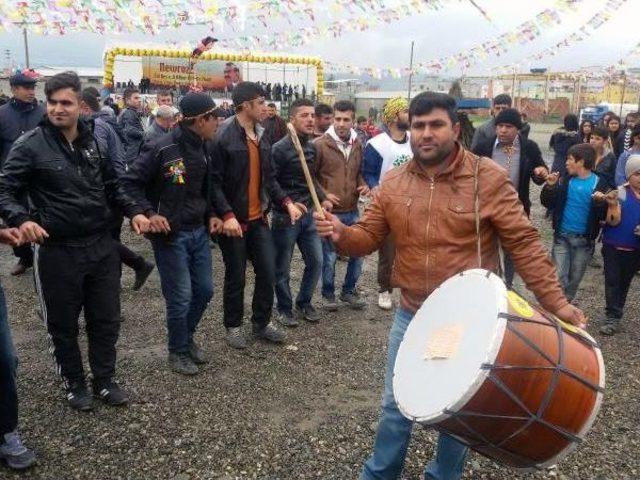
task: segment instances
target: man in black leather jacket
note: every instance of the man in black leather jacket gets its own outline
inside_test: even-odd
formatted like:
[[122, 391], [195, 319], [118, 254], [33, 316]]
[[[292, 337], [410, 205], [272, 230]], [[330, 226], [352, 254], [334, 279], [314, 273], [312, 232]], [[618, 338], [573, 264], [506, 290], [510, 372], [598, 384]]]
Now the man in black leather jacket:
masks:
[[213, 206], [217, 215], [225, 221], [219, 241], [225, 265], [224, 307], [224, 323], [227, 330], [226, 343], [235, 348], [247, 348], [241, 326], [243, 317], [245, 277], [247, 259], [252, 262], [256, 276], [253, 300], [253, 330], [255, 335], [268, 341], [282, 343], [286, 336], [271, 323], [275, 279], [274, 248], [271, 234], [266, 218], [273, 195], [274, 184], [270, 158], [271, 146], [264, 135], [264, 129], [259, 123], [262, 119], [265, 100], [264, 93], [258, 84], [251, 82], [241, 82], [234, 88], [233, 99], [237, 114], [223, 122], [212, 145], [213, 169], [212, 176]]
[[[20, 136], [36, 127], [44, 117], [45, 113], [44, 107], [38, 103], [35, 96], [36, 78], [27, 71], [14, 74], [9, 80], [13, 96], [8, 103], [0, 107], [0, 167], [8, 154], [13, 144]], [[13, 248], [14, 254], [19, 260], [11, 271], [11, 275], [20, 275], [33, 265], [33, 253], [29, 243]], [[21, 195], [22, 204], [27, 205], [26, 195]]]
[[[273, 203], [272, 234], [276, 252], [276, 280], [275, 289], [277, 301], [278, 319], [282, 325], [293, 327], [298, 325], [298, 319], [294, 316], [291, 289], [289, 284], [290, 276], [290, 268], [294, 247], [296, 243], [306, 264], [295, 304], [296, 315], [310, 322], [319, 322], [319, 315], [311, 303], [312, 297], [321, 273], [322, 263], [322, 245], [314, 224], [311, 211], [313, 204], [300, 159], [290, 136], [288, 135], [273, 145], [271, 154], [275, 183]], [[293, 102], [290, 108], [290, 116], [291, 122], [297, 133], [310, 171], [314, 171], [315, 148], [311, 141], [313, 135], [315, 114], [313, 102], [307, 99], [300, 99]], [[315, 188], [320, 200], [331, 210], [331, 204], [326, 199], [323, 190], [314, 178]]]
[[[142, 209], [126, 196], [118, 184], [111, 164], [101, 157], [89, 126], [80, 119], [80, 80], [74, 72], [66, 72], [50, 77], [45, 86], [47, 101], [47, 116], [39, 126], [16, 141], [0, 172], [0, 214], [10, 227], [18, 228], [23, 239], [36, 244], [34, 258], [36, 286], [57, 369], [63, 379], [69, 404], [77, 410], [91, 410], [92, 398], [85, 384], [85, 374], [78, 342], [78, 316], [84, 308], [88, 341], [93, 393], [109, 405], [121, 405], [128, 402], [127, 396], [114, 380], [117, 342], [120, 324], [120, 259], [110, 234], [113, 218], [112, 206], [119, 207], [136, 222], [138, 234], [147, 229], [149, 221], [142, 215]], [[20, 191], [27, 191], [32, 209], [28, 210], [17, 200]]]
[[213, 138], [218, 127], [214, 101], [207, 94], [191, 92], [183, 97], [180, 104], [183, 119], [177, 128], [155, 141], [146, 143], [140, 156], [123, 179], [125, 189], [143, 209], [150, 222], [151, 239], [166, 303], [169, 361], [171, 370], [186, 375], [196, 375], [200, 365], [208, 362], [194, 338], [198, 325], [213, 294], [212, 261], [208, 235], [218, 232], [222, 223], [212, 212], [210, 179], [211, 159], [205, 148], [207, 141]]

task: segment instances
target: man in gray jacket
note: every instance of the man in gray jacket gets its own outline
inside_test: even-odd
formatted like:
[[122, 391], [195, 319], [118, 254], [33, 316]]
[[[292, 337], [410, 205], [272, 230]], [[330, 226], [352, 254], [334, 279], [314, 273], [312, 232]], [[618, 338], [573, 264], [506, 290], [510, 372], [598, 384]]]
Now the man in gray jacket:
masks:
[[495, 118], [501, 111], [512, 107], [512, 98], [507, 94], [499, 94], [493, 100], [491, 114], [492, 118], [488, 120], [476, 129], [472, 140], [471, 149], [473, 152], [479, 144], [483, 144], [495, 136], [496, 132]]

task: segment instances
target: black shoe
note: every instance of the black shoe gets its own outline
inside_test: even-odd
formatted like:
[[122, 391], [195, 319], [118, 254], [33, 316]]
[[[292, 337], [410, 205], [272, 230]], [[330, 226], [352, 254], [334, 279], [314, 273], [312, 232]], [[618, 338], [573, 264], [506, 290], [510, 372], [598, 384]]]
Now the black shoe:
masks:
[[357, 310], [361, 310], [365, 308], [366, 304], [365, 300], [361, 298], [357, 292], [352, 293], [342, 293], [340, 296], [340, 300], [348, 304], [351, 309]]
[[189, 353], [169, 353], [168, 363], [170, 367], [174, 372], [179, 373], [185, 375], [195, 375], [199, 373], [199, 369], [191, 357]]
[[189, 347], [189, 354], [193, 362], [197, 365], [203, 365], [209, 363], [209, 361], [206, 356], [202, 350], [196, 342], [192, 341]]
[[25, 273], [28, 268], [30, 268], [30, 266], [25, 264], [20, 260], [19, 260], [12, 269], [10, 273], [13, 276], [19, 276]]
[[89, 411], [93, 409], [93, 400], [87, 388], [87, 387], [84, 381], [73, 383], [67, 391], [67, 400], [69, 404], [73, 409], [81, 411]]
[[291, 312], [279, 312], [277, 316], [277, 319], [280, 324], [287, 327], [295, 327], [299, 326], [299, 322], [298, 321], [293, 315]]
[[257, 327], [254, 323], [253, 328], [253, 334], [257, 337], [268, 341], [274, 343], [284, 343], [286, 338], [286, 334], [277, 329], [271, 322], [265, 326], [261, 328]]
[[311, 323], [318, 323], [321, 317], [317, 310], [310, 304], [303, 306], [299, 307], [299, 306], [296, 307], [296, 311], [300, 317], [304, 318], [307, 321]]
[[96, 397], [100, 399], [106, 404], [112, 406], [117, 406], [126, 405], [129, 401], [129, 397], [115, 381], [106, 381], [104, 382], [98, 382], [93, 384], [93, 392]]
[[135, 280], [133, 288], [134, 292], [135, 291], [139, 290], [144, 284], [155, 267], [154, 263], [147, 262], [145, 261], [144, 265], [139, 269], [135, 270]]

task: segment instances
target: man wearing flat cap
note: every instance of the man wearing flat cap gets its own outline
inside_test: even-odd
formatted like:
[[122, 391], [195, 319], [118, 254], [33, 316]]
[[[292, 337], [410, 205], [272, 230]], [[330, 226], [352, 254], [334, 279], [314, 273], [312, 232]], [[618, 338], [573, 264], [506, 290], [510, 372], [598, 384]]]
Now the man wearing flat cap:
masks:
[[[43, 118], [45, 114], [45, 107], [39, 104], [35, 97], [36, 75], [32, 70], [26, 70], [12, 75], [9, 80], [13, 96], [8, 103], [0, 107], [0, 165], [3, 164], [15, 140], [23, 134], [35, 128]], [[18, 261], [10, 273], [13, 275], [20, 275], [33, 265], [33, 254], [29, 243], [13, 249]], [[22, 195], [22, 204], [27, 205], [26, 196]]]
[[[539, 147], [535, 142], [524, 137], [519, 131], [522, 127], [522, 119], [519, 111], [510, 107], [499, 112], [494, 118], [495, 126], [495, 135], [490, 139], [481, 141], [473, 150], [476, 155], [490, 158], [507, 170], [508, 175], [517, 192], [524, 207], [525, 212], [529, 217], [531, 204], [529, 196], [530, 181], [532, 180], [540, 186], [545, 180], [549, 173], [548, 169], [544, 161]], [[514, 267], [510, 258], [506, 254], [504, 260], [505, 279], [508, 289], [512, 287], [514, 272]]]
[[175, 129], [154, 141], [144, 145], [140, 155], [123, 178], [124, 189], [142, 206], [150, 222], [150, 237], [161, 282], [162, 291], [166, 304], [166, 319], [168, 335], [169, 366], [175, 372], [186, 375], [195, 375], [208, 360], [194, 339], [198, 325], [213, 294], [211, 251], [209, 245], [209, 235], [219, 231], [222, 222], [214, 216], [211, 206], [210, 176], [211, 159], [205, 147], [207, 141], [213, 138], [217, 130], [217, 117], [213, 100], [204, 93], [190, 92], [182, 98], [179, 105], [183, 118]]

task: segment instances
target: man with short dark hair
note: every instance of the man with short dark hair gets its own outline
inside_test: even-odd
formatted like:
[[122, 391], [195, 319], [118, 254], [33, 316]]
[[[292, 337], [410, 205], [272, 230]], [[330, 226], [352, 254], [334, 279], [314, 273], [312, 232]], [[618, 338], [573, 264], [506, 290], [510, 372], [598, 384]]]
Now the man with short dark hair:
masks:
[[166, 320], [168, 335], [168, 362], [171, 370], [184, 375], [195, 375], [208, 360], [194, 339], [198, 325], [213, 294], [211, 253], [209, 245], [209, 235], [218, 232], [222, 222], [212, 213], [210, 176], [213, 163], [205, 144], [216, 134], [218, 121], [215, 112], [215, 102], [205, 93], [190, 92], [181, 99], [180, 106], [183, 118], [178, 127], [168, 134], [145, 146], [139, 158], [132, 166], [123, 180], [124, 187], [143, 209], [150, 222], [151, 239], [166, 304]]
[[334, 112], [331, 106], [323, 103], [318, 103], [315, 108], [315, 123], [313, 137], [314, 139], [323, 136], [328, 129], [332, 126], [333, 122], [333, 118]]
[[[634, 147], [633, 133], [634, 127], [640, 123], [640, 112], [632, 112], [627, 114], [624, 127], [615, 139], [616, 144], [614, 150], [620, 152], [620, 156]], [[622, 173], [624, 174], [624, 169], [622, 169]]]
[[[85, 119], [93, 122], [93, 134], [101, 156], [112, 165], [113, 170], [118, 178], [122, 178], [128, 169], [124, 159], [125, 152], [120, 129], [114, 117], [101, 109], [98, 99], [93, 91], [89, 89], [82, 90], [81, 113]], [[116, 243], [116, 247], [122, 263], [135, 271], [133, 290], [137, 291], [143, 286], [154, 268], [153, 264], [145, 260], [142, 256], [137, 254], [121, 243], [121, 235], [123, 216], [118, 212], [114, 216], [114, 223], [111, 232]]]
[[[74, 72], [63, 72], [52, 77], [46, 82], [47, 116], [39, 127], [24, 135], [15, 143], [0, 172], [0, 214], [10, 227], [18, 228], [24, 240], [36, 243], [34, 259], [36, 285], [53, 355], [67, 391], [67, 399], [72, 409], [92, 410], [92, 398], [86, 387], [84, 370], [78, 340], [80, 311], [84, 310], [93, 393], [109, 405], [122, 405], [128, 403], [128, 397], [115, 381], [116, 346], [120, 325], [120, 259], [110, 233], [113, 223], [113, 207], [120, 207], [135, 224], [136, 233], [145, 233], [148, 223], [141, 208], [126, 195], [119, 185], [112, 164], [101, 155], [89, 126], [80, 119], [80, 80]], [[20, 191], [26, 191], [33, 209], [28, 210], [17, 200]]]
[[[341, 252], [352, 255], [365, 256], [379, 249], [388, 235], [394, 235], [396, 242], [396, 266], [393, 273], [395, 284], [401, 288], [401, 306], [397, 309], [389, 337], [382, 411], [372, 455], [365, 463], [360, 480], [392, 480], [400, 478], [411, 437], [413, 422], [402, 415], [395, 401], [393, 390], [393, 371], [398, 350], [411, 320], [426, 298], [446, 280], [459, 272], [480, 266], [493, 272], [498, 268], [498, 237], [512, 255], [518, 270], [541, 304], [564, 321], [577, 325], [585, 322], [584, 314], [566, 300], [557, 279], [556, 272], [544, 248], [537, 231], [526, 217], [516, 192], [504, 171], [493, 162], [482, 160], [464, 149], [457, 140], [460, 129], [457, 119], [455, 99], [449, 95], [427, 92], [415, 96], [409, 108], [410, 134], [413, 159], [388, 174], [361, 220], [353, 226], [344, 225], [334, 214], [327, 212], [325, 221], [314, 214], [319, 235], [334, 243]], [[425, 480], [457, 480], [462, 476], [467, 448], [449, 435], [440, 434], [435, 458], [425, 471]], [[473, 229], [468, 205], [474, 205], [474, 174], [477, 170], [478, 200], [479, 234]], [[478, 241], [483, 256], [478, 259]], [[438, 384], [424, 387], [437, 390]]]
[[273, 173], [271, 167], [271, 147], [264, 135], [264, 129], [260, 124], [265, 102], [263, 89], [257, 84], [252, 82], [240, 82], [233, 91], [233, 103], [236, 107], [236, 115], [223, 123], [212, 145], [213, 170], [212, 181], [214, 211], [224, 222], [219, 241], [225, 266], [224, 303], [224, 324], [227, 330], [226, 342], [234, 348], [242, 349], [248, 346], [242, 331], [246, 267], [247, 259], [252, 262], [256, 276], [252, 306], [253, 333], [259, 338], [276, 343], [283, 343], [286, 336], [271, 323], [275, 277], [275, 255], [273, 241], [266, 217], [274, 191]]
[[362, 145], [365, 146], [371, 137], [369, 135], [367, 131], [367, 121], [366, 117], [362, 116], [358, 116], [355, 128], [354, 128]]
[[[514, 109], [504, 109], [495, 118], [496, 130], [494, 136], [478, 144], [473, 151], [476, 155], [491, 158], [507, 171], [509, 178], [518, 192], [519, 198], [523, 205], [526, 215], [530, 214], [531, 203], [529, 194], [531, 181], [539, 185], [544, 182], [549, 172], [538, 146], [534, 141], [525, 139], [519, 132], [522, 126], [520, 113]], [[508, 289], [512, 287], [515, 270], [510, 257], [505, 253], [504, 260], [504, 276]]]
[[[32, 71], [17, 72], [9, 80], [13, 97], [4, 105], [0, 107], [0, 167], [8, 154], [13, 144], [20, 136], [36, 127], [42, 120], [45, 114], [45, 108], [35, 99], [36, 77]], [[14, 254], [19, 260], [11, 271], [11, 275], [17, 276], [22, 274], [33, 265], [33, 253], [30, 245], [28, 243], [13, 248]], [[21, 194], [23, 205], [27, 206], [26, 196]]]
[[125, 146], [125, 161], [126, 165], [130, 165], [137, 157], [144, 140], [144, 129], [141, 117], [142, 102], [139, 90], [132, 88], [126, 88], [123, 95], [125, 104], [125, 108], [121, 113], [118, 119], [118, 123], [123, 133]]
[[[334, 104], [333, 109], [334, 123], [323, 136], [315, 140], [316, 155], [315, 174], [334, 213], [344, 223], [348, 225], [354, 224], [359, 219], [358, 204], [359, 197], [368, 194], [369, 190], [362, 176], [363, 147], [353, 129], [355, 117], [355, 106], [350, 101], [339, 101]], [[323, 240], [322, 294], [325, 310], [334, 311], [338, 308], [335, 295], [335, 265], [337, 258], [336, 250], [328, 240]], [[358, 257], [351, 257], [348, 261], [346, 274], [342, 288], [340, 299], [354, 309], [363, 309], [366, 304], [357, 291], [356, 285], [361, 273], [363, 260]]]
[[[272, 232], [276, 253], [276, 280], [275, 289], [277, 301], [278, 318], [281, 324], [291, 327], [298, 326], [298, 316], [310, 322], [317, 322], [320, 318], [312, 303], [312, 297], [321, 273], [322, 261], [322, 245], [316, 232], [311, 213], [313, 204], [300, 159], [291, 137], [287, 135], [273, 146], [271, 151], [274, 176], [274, 190], [272, 224]], [[309, 170], [313, 173], [315, 158], [315, 149], [311, 141], [314, 125], [314, 103], [307, 99], [297, 99], [290, 105], [290, 120], [299, 138]], [[290, 283], [290, 270], [293, 251], [296, 243], [301, 253], [305, 266], [294, 310]], [[331, 204], [325, 201], [325, 195], [314, 177], [316, 189], [320, 200], [327, 208], [331, 208]]]
[[494, 97], [492, 104], [491, 115], [492, 118], [483, 123], [480, 127], [477, 128], [474, 134], [471, 145], [471, 150], [475, 151], [477, 145], [486, 141], [495, 135], [495, 129], [496, 125], [494, 119], [501, 111], [512, 107], [512, 98], [507, 94], [501, 94]]
[[272, 145], [279, 141], [287, 135], [287, 125], [283, 118], [278, 115], [277, 107], [275, 103], [269, 103], [267, 106], [267, 118], [262, 121], [262, 125], [265, 129], [265, 134]]

